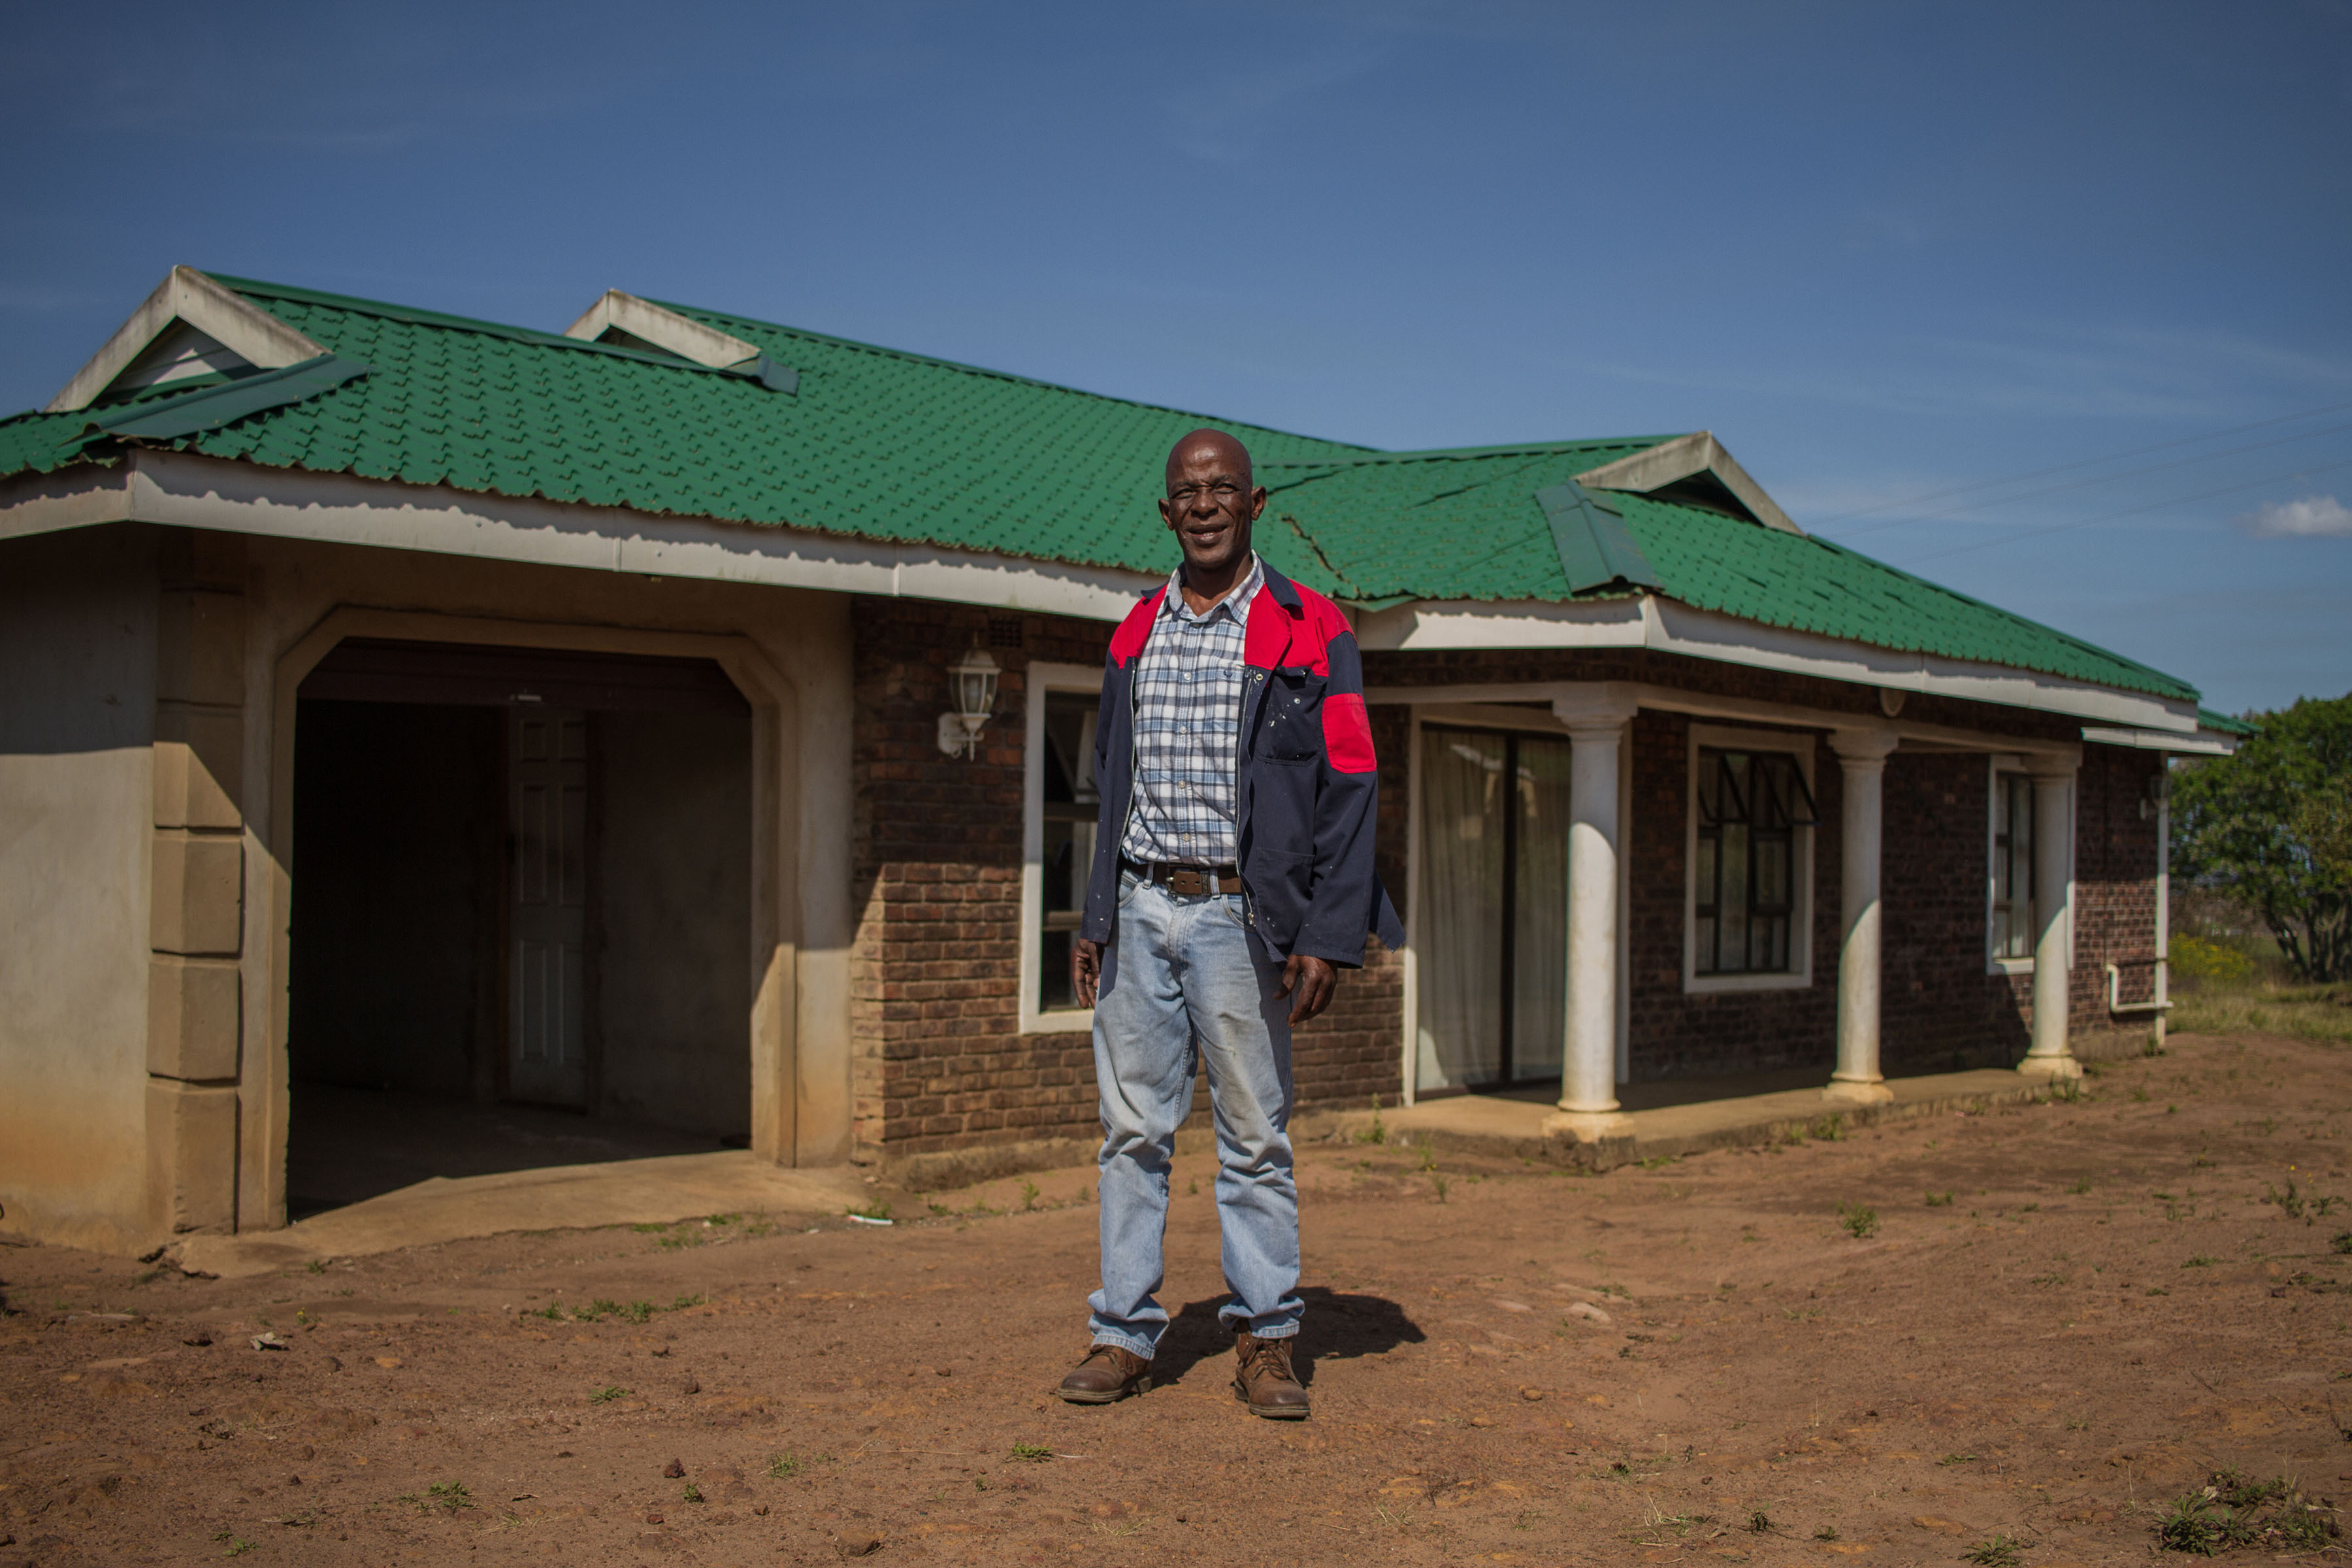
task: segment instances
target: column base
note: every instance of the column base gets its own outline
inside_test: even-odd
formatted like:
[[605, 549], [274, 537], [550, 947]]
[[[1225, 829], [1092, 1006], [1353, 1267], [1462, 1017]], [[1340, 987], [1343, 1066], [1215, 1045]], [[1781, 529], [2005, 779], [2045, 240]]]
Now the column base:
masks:
[[1629, 1135], [1632, 1129], [1631, 1118], [1621, 1111], [1572, 1111], [1554, 1110], [1545, 1117], [1539, 1129], [1545, 1137], [1569, 1137], [1581, 1142], [1596, 1142]]
[[2070, 1055], [2055, 1056], [2029, 1056], [2018, 1064], [2016, 1070], [2024, 1075], [2056, 1079], [2074, 1079], [2083, 1077], [2082, 1064]]
[[1833, 1079], [1823, 1089], [1822, 1098], [1829, 1101], [1854, 1104], [1877, 1104], [1891, 1103], [1895, 1098], [1892, 1089], [1882, 1080], [1862, 1081]]

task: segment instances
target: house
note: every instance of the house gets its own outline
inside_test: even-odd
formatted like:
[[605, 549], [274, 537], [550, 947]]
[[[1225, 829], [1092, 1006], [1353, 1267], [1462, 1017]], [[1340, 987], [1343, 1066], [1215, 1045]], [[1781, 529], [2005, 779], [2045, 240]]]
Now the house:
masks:
[[[1092, 827], [1088, 726], [1108, 630], [1172, 563], [1152, 510], [1164, 450], [1202, 417], [613, 291], [557, 334], [178, 268], [44, 409], [0, 426], [0, 1225], [126, 1253], [176, 1234], [284, 1225], [290, 1142], [356, 1160], [368, 1105], [540, 1104], [793, 1163], [1014, 1161], [1095, 1136], [1087, 1015], [1071, 1005], [1065, 960]], [[1867, 1101], [1887, 1070], [1992, 1062], [2063, 1076], [2077, 1039], [2145, 1024], [2161, 994], [2164, 758], [2231, 743], [2187, 683], [1805, 535], [1709, 434], [1402, 454], [1235, 426], [1274, 495], [1257, 541], [1276, 566], [1342, 603], [1362, 641], [1382, 767], [1380, 859], [1412, 932], [1403, 953], [1374, 951], [1297, 1047], [1301, 1102], [1326, 1106], [1545, 1085], [1564, 1138], [1605, 1134], [1622, 1083], [1784, 1068]]]

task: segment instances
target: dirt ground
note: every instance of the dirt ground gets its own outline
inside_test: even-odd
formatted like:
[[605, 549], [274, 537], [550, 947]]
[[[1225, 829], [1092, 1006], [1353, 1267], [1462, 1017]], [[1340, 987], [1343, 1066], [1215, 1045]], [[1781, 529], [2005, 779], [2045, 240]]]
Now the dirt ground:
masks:
[[1, 1249], [0, 1563], [766, 1563], [782, 1562], [1333, 1563], [1748, 1562], [2145, 1563], [2173, 1500], [2226, 1466], [2332, 1497], [2352, 1479], [2347, 1300], [2352, 1055], [2287, 1038], [2176, 1037], [2168, 1057], [2106, 1067], [2076, 1101], [1922, 1119], [1852, 1135], [1588, 1175], [1362, 1143], [1303, 1149], [1311, 1422], [1255, 1420], [1229, 1396], [1207, 1157], [1179, 1161], [1168, 1300], [1182, 1307], [1149, 1395], [1108, 1408], [1069, 1408], [1045, 1394], [1081, 1349], [1096, 1241], [1090, 1172], [1061, 1171], [951, 1194], [887, 1194], [896, 1226], [787, 1215], [495, 1237], [242, 1281], [204, 1280], [49, 1247]]

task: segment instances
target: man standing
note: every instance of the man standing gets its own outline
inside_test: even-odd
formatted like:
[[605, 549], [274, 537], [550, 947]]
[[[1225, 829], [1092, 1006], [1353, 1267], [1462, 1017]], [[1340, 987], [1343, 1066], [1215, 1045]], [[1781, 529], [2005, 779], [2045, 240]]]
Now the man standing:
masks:
[[1208, 1075], [1221, 1167], [1215, 1183], [1229, 1300], [1219, 1317], [1237, 1336], [1236, 1394], [1262, 1417], [1302, 1418], [1310, 1407], [1290, 1362], [1301, 1318], [1297, 1194], [1286, 1128], [1293, 1100], [1289, 1031], [1329, 1005], [1339, 967], [1360, 967], [1368, 933], [1401, 947], [1403, 934], [1373, 868], [1376, 772], [1356, 640], [1336, 606], [1265, 564], [1252, 550], [1252, 528], [1267, 501], [1241, 442], [1209, 428], [1183, 437], [1169, 455], [1160, 514], [1183, 556], [1170, 583], [1140, 602], [1113, 637], [1107, 661], [1094, 762], [1101, 805], [1095, 859], [1071, 967], [1077, 1001], [1094, 1009], [1094, 1048], [1105, 1141], [1099, 1155], [1101, 1288], [1090, 1296], [1092, 1347], [1055, 1392], [1071, 1403], [1106, 1404], [1145, 1390], [1168, 1312], [1158, 1301], [1174, 1130], [1189, 1112], [1196, 1058]]

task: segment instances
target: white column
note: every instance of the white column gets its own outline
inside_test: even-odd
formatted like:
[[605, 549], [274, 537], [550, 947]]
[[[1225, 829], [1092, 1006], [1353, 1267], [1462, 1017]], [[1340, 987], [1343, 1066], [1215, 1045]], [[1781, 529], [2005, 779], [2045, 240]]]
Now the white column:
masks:
[[1569, 863], [1568, 977], [1561, 1113], [1547, 1120], [1546, 1130], [1597, 1137], [1622, 1121], [1614, 1094], [1620, 843], [1618, 800], [1620, 753], [1635, 708], [1630, 695], [1611, 683], [1596, 683], [1573, 696], [1555, 699], [1554, 710], [1566, 725], [1571, 740]]
[[2165, 771], [2157, 783], [2158, 790], [2157, 813], [2158, 860], [2155, 890], [2155, 959], [2152, 996], [2157, 1005], [2152, 1025], [2152, 1045], [2161, 1054], [2168, 1033], [2169, 920], [2169, 755], [2161, 758], [2159, 764]]
[[2032, 1037], [2028, 1057], [2019, 1065], [2021, 1072], [2054, 1078], [2079, 1078], [2082, 1068], [2071, 1055], [2068, 1027], [2070, 1005], [2070, 877], [2072, 862], [2070, 805], [2076, 759], [2033, 758], [2029, 765], [2032, 780], [2036, 934]]
[[1831, 743], [1842, 768], [1841, 907], [1843, 932], [1839, 963], [1835, 1068], [1824, 1098], [1849, 1102], [1874, 1103], [1893, 1100], [1881, 1070], [1882, 925], [1881, 877], [1883, 773], [1886, 756], [1895, 750], [1899, 737], [1886, 730], [1833, 731]]

